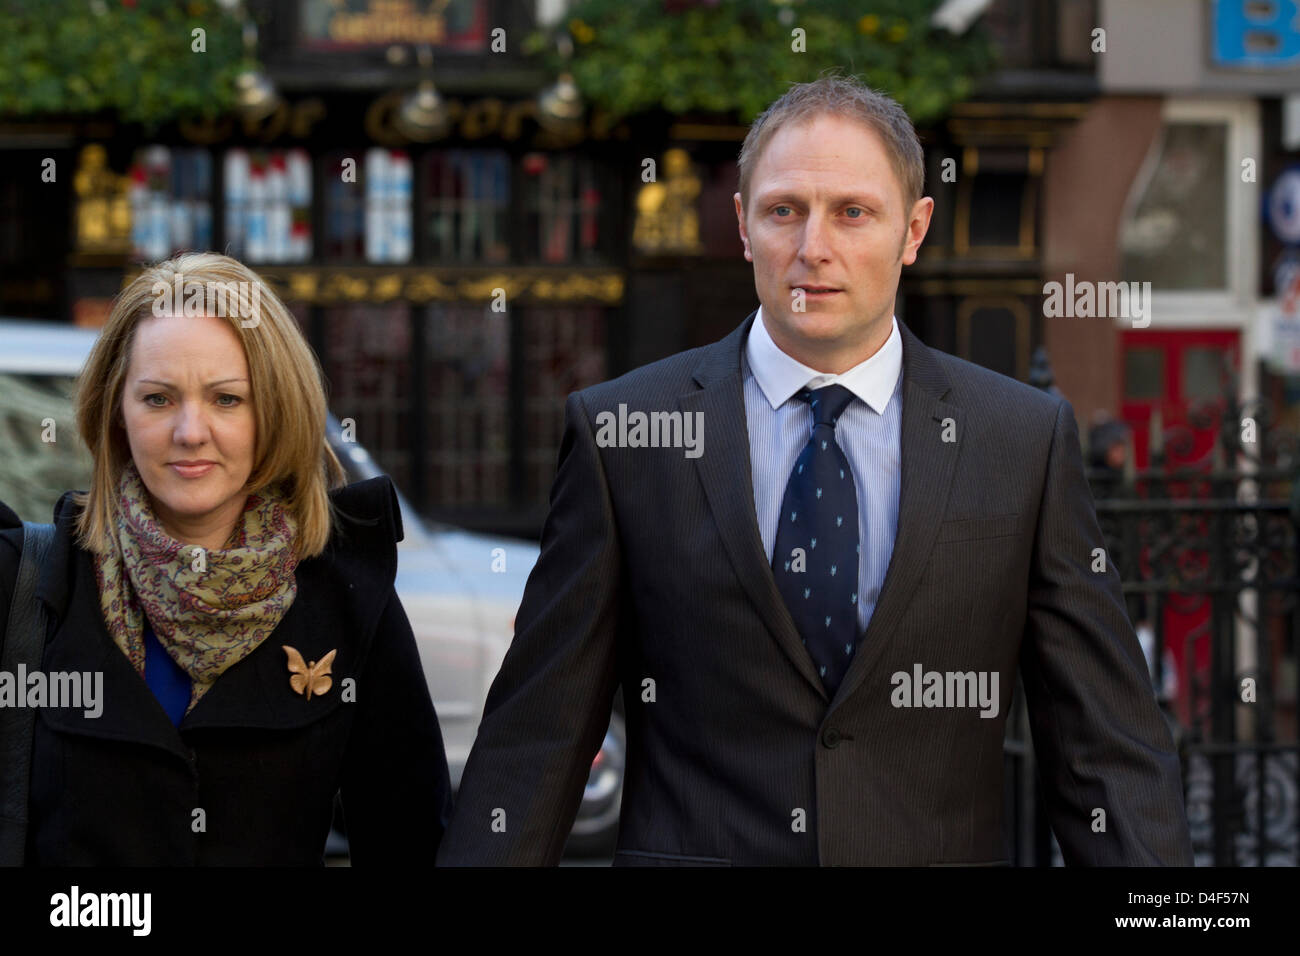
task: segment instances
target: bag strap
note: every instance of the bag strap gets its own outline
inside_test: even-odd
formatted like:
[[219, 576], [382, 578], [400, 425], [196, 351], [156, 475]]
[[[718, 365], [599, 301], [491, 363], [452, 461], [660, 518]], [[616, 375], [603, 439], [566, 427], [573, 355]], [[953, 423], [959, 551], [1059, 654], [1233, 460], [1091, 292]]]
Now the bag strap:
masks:
[[[23, 546], [0, 654], [0, 672], [8, 672], [16, 683], [20, 663], [29, 671], [40, 669], [46, 635], [46, 618], [44, 606], [35, 596], [40, 570], [45, 566], [54, 536], [54, 525], [23, 522]], [[0, 865], [21, 866], [25, 857], [31, 761], [36, 714], [31, 707], [0, 707]], [[16, 687], [17, 693], [24, 693], [26, 688]]]

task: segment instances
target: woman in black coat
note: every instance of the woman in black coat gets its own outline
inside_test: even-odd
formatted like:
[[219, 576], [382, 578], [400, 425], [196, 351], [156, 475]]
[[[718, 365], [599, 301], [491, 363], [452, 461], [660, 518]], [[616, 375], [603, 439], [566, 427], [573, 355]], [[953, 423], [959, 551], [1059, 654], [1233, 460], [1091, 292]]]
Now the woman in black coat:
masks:
[[[146, 270], [120, 296], [82, 375], [77, 424], [96, 464], [90, 492], [64, 494], [55, 509], [55, 542], [36, 589], [49, 621], [40, 678], [28, 677], [24, 703], [39, 706], [32, 748], [25, 862], [36, 865], [320, 865], [336, 792], [341, 792], [353, 864], [433, 859], [452, 804], [443, 742], [409, 623], [393, 586], [402, 520], [392, 486], [386, 476], [339, 488], [343, 472], [325, 440], [325, 402], [316, 361], [282, 302], [243, 265], [222, 255], [189, 254]], [[23, 536], [17, 515], [0, 504], [0, 622], [7, 621]], [[210, 290], [203, 309], [188, 309], [192, 291], [246, 281], [243, 309], [215, 308]]]

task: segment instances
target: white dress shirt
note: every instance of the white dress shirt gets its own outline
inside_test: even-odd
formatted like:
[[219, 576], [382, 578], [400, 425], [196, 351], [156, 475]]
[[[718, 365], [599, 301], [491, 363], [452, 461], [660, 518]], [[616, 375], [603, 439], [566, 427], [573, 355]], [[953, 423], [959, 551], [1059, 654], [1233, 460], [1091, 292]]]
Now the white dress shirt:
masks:
[[853, 470], [859, 513], [859, 638], [867, 626], [879, 596], [895, 541], [900, 484], [900, 454], [902, 343], [896, 317], [892, 317], [890, 337], [876, 353], [840, 375], [823, 373], [804, 365], [781, 350], [768, 334], [761, 305], [742, 352], [742, 378], [750, 445], [752, 481], [756, 516], [769, 564], [774, 550], [779, 512], [795, 462], [813, 432], [814, 420], [810, 405], [796, 397], [800, 389], [840, 384], [855, 395], [838, 420], [834, 433]]

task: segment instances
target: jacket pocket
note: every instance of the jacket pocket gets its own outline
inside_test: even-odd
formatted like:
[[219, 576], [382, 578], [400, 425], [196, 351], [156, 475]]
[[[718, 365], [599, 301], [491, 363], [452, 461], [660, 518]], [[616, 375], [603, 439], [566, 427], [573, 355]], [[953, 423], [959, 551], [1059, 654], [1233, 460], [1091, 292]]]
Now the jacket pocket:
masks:
[[704, 856], [695, 856], [636, 850], [617, 850], [614, 856], [613, 866], [732, 866], [730, 859]]
[[936, 542], [957, 541], [1012, 536], [1020, 533], [1020, 513], [946, 520], [941, 523]]

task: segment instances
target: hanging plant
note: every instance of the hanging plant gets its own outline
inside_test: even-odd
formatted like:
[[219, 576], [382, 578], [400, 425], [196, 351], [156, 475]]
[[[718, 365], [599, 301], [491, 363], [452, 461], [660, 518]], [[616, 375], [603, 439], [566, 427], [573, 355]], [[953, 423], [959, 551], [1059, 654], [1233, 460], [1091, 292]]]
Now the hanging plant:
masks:
[[899, 101], [918, 125], [943, 117], [954, 103], [969, 96], [977, 79], [993, 67], [993, 47], [979, 26], [958, 36], [930, 25], [930, 16], [943, 0], [807, 0], [643, 0], [578, 0], [558, 28], [572, 43], [571, 58], [557, 54], [555, 33], [536, 33], [529, 38], [525, 49], [546, 55], [549, 66], [556, 71], [568, 68], [586, 100], [618, 118], [660, 108], [676, 114], [699, 111], [733, 115], [748, 123], [793, 83], [810, 81], [829, 68], [840, 68]]
[[240, 21], [221, 4], [212, 0], [46, 0], [37, 2], [0, 1], [0, 114], [19, 115], [93, 114], [105, 110], [115, 110], [122, 119], [153, 127], [181, 116], [210, 117], [226, 112], [234, 105], [234, 76], [243, 65]]

